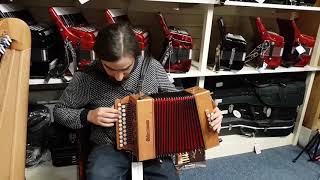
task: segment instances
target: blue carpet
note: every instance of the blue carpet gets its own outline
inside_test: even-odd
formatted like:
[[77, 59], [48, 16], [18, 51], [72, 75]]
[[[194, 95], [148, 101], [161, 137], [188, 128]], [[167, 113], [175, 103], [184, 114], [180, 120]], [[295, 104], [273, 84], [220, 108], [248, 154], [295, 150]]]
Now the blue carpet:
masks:
[[249, 153], [225, 157], [208, 160], [206, 162], [206, 167], [184, 170], [180, 173], [181, 180], [320, 180], [320, 162], [310, 162], [307, 154], [305, 153], [300, 157], [296, 163], [291, 162], [298, 154], [302, 150], [296, 146], [285, 146], [281, 147], [265, 150], [257, 156], [255, 153]]

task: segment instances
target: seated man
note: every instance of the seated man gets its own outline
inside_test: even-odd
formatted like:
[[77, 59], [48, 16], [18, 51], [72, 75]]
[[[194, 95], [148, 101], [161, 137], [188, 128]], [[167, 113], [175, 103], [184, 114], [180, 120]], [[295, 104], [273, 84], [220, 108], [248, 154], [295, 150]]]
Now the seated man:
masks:
[[[139, 47], [132, 30], [126, 25], [113, 24], [101, 30], [98, 34], [94, 49], [99, 59], [82, 72], [76, 72], [72, 80], [61, 97], [60, 102], [55, 106], [54, 113], [54, 117], [57, 122], [74, 129], [90, 125], [91, 127], [91, 140], [95, 146], [89, 156], [87, 168], [87, 180], [111, 180], [126, 179], [130, 172], [132, 159], [136, 159], [131, 154], [123, 151], [116, 150], [116, 134], [115, 123], [119, 117], [119, 112], [113, 107], [115, 99], [124, 97], [136, 92], [137, 90], [143, 58], [139, 56], [140, 52]], [[175, 85], [171, 84], [165, 71], [158, 61], [152, 59], [147, 70], [141, 91], [147, 93], [154, 93], [161, 92], [176, 91]], [[173, 180], [179, 178], [175, 172], [175, 168], [173, 163], [170, 158], [160, 159], [144, 161], [144, 177], [148, 178], [161, 180], [168, 179]], [[220, 131], [222, 116], [219, 109], [215, 107], [214, 114], [210, 119], [215, 119], [211, 125], [214, 130]]]

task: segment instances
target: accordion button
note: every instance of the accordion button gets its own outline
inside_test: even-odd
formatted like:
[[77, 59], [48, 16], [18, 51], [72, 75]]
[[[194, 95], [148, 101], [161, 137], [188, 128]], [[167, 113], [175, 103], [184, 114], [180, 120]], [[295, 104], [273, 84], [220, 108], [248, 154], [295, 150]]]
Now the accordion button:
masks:
[[121, 103], [118, 103], [118, 107], [121, 107]]
[[122, 116], [125, 117], [126, 115], [126, 113], [122, 113]]
[[126, 121], [123, 121], [123, 125], [126, 125]]
[[124, 109], [122, 109], [122, 112], [125, 113], [127, 111]]
[[126, 129], [126, 125], [123, 125], [123, 128]]
[[127, 139], [125, 136], [123, 139], [126, 143]]
[[123, 105], [120, 107], [124, 108], [127, 106]]
[[125, 140], [124, 145], [127, 145], [127, 142]]
[[120, 140], [120, 144], [124, 143], [123, 142], [123, 140]]
[[123, 147], [123, 144], [121, 144], [118, 146]]
[[119, 123], [122, 123], [122, 121], [123, 120], [119, 119]]
[[122, 127], [122, 124], [119, 124], [119, 127]]
[[126, 117], [124, 117], [121, 119], [125, 121], [126, 119]]
[[119, 136], [120, 141], [121, 140], [124, 139], [123, 136]]
[[120, 131], [124, 130], [120, 127], [119, 130]]
[[119, 134], [120, 136], [123, 135], [123, 132], [120, 131]]
[[124, 132], [123, 137], [126, 138], [127, 136], [126, 132], [125, 134]]
[[123, 131], [123, 133], [126, 133], [127, 132], [125, 128]]
[[121, 111], [121, 107], [119, 107], [118, 110]]

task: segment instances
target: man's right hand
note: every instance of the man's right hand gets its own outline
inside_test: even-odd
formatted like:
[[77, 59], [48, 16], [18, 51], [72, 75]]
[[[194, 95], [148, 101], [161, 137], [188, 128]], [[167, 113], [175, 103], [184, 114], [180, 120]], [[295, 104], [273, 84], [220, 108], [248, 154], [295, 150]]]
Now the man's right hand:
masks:
[[120, 116], [119, 111], [113, 108], [112, 108], [101, 107], [97, 108], [88, 112], [87, 119], [88, 121], [96, 125], [104, 127], [110, 127], [114, 126], [114, 123], [118, 120]]

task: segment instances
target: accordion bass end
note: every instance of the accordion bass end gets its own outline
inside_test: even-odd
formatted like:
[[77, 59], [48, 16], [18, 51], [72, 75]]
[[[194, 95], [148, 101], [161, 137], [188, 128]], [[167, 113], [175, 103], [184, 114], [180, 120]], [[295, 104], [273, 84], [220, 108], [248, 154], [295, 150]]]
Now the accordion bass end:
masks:
[[142, 161], [170, 155], [203, 149], [202, 150], [211, 148], [219, 144], [218, 134], [210, 128], [205, 111], [213, 112], [214, 106], [212, 102], [211, 96], [209, 91], [198, 87], [193, 87], [181, 92], [161, 93], [148, 96], [138, 95], [131, 95], [115, 101], [115, 106], [119, 111], [121, 116], [116, 124], [117, 149], [130, 151], [136, 156], [138, 161]]

